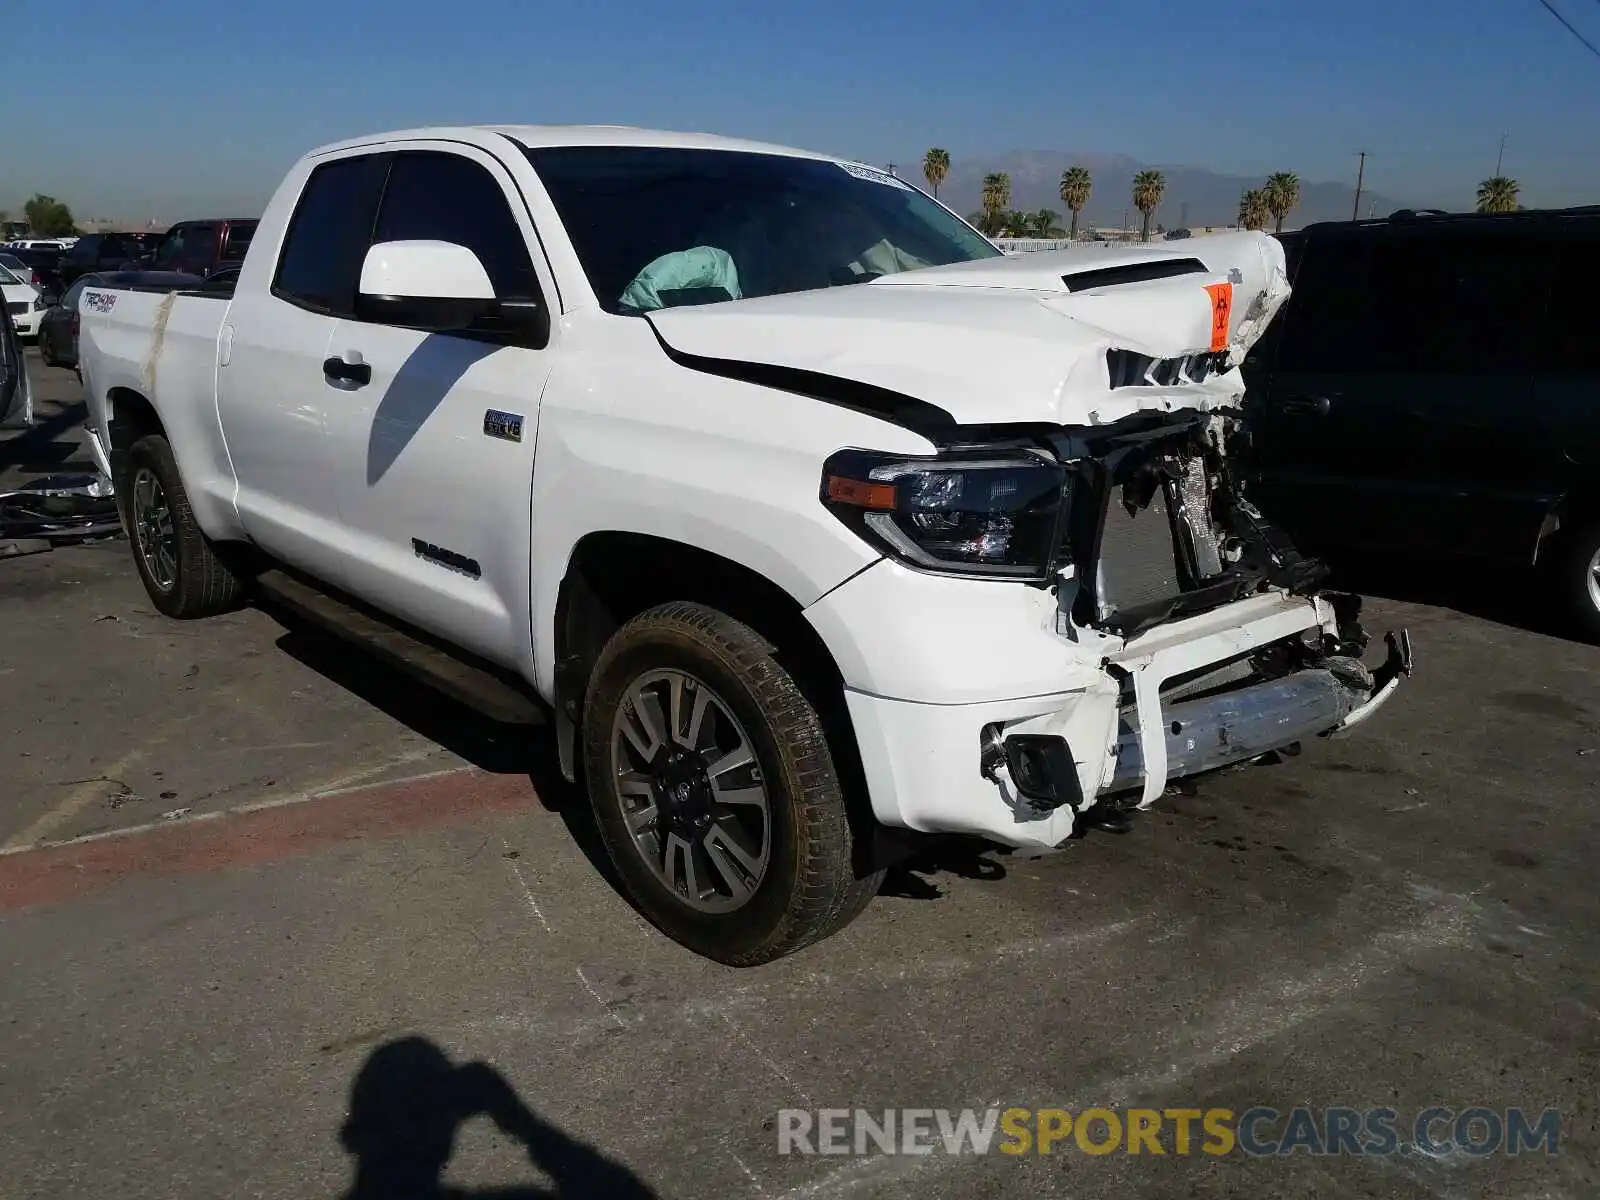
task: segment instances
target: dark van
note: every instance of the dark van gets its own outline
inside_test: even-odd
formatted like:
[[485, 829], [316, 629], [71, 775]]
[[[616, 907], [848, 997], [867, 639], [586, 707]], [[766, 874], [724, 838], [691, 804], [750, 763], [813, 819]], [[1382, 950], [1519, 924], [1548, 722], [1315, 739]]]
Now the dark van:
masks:
[[1484, 569], [1540, 566], [1551, 594], [1600, 641], [1600, 358], [1592, 352], [1600, 315], [1600, 211], [1600, 207], [1494, 214], [1400, 213], [1385, 220], [1318, 224], [1284, 237], [1294, 294], [1244, 364], [1254, 435], [1252, 492], [1258, 505], [1311, 550], [1358, 549], [1476, 560]]

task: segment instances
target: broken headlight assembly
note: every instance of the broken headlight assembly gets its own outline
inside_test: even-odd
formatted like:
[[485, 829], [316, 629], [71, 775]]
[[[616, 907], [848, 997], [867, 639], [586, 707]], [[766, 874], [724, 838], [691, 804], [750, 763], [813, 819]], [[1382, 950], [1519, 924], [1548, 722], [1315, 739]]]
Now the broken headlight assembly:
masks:
[[1041, 453], [1026, 451], [952, 453], [930, 458], [915, 458], [849, 449], [832, 455], [824, 466], [821, 500], [840, 520], [876, 547], [913, 567], [953, 574], [1042, 582], [1048, 579], [1060, 539], [1060, 526], [1070, 489], [1070, 475], [1063, 466]]

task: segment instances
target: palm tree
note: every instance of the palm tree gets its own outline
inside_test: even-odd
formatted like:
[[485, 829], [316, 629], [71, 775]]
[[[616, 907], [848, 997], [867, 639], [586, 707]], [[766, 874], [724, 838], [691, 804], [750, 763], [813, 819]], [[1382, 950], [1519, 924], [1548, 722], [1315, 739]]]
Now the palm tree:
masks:
[[1268, 194], [1265, 188], [1245, 190], [1241, 195], [1238, 213], [1238, 223], [1241, 229], [1254, 230], [1264, 230], [1271, 215]]
[[1068, 237], [1075, 240], [1077, 236], [1079, 217], [1081, 211], [1086, 205], [1092, 190], [1092, 179], [1089, 171], [1084, 166], [1072, 166], [1064, 171], [1061, 177], [1059, 188], [1060, 198], [1070, 211], [1071, 215]]
[[950, 166], [949, 152], [941, 148], [931, 148], [926, 152], [923, 162], [924, 175], [931, 187], [935, 198], [937, 198], [939, 186], [947, 176]]
[[1282, 233], [1284, 219], [1293, 208], [1297, 206], [1300, 198], [1300, 183], [1296, 174], [1292, 172], [1278, 172], [1267, 177], [1264, 188], [1266, 207], [1275, 220], [1275, 233]]
[[1141, 241], [1149, 242], [1150, 228], [1153, 214], [1160, 204], [1164, 193], [1165, 183], [1164, 177], [1160, 171], [1148, 169], [1139, 171], [1134, 178], [1132, 188], [1132, 202], [1142, 215]]
[[1000, 228], [1003, 214], [1010, 206], [1010, 180], [1007, 172], [985, 174], [982, 184], [982, 208], [985, 215], [985, 233], [992, 235]]
[[1060, 214], [1046, 208], [1042, 208], [1031, 214], [1033, 236], [1040, 238], [1053, 238], [1060, 237], [1063, 232], [1060, 226]]
[[1483, 213], [1512, 212], [1520, 207], [1518, 200], [1520, 188], [1518, 181], [1504, 176], [1496, 176], [1485, 180], [1479, 186], [1477, 192], [1477, 211]]

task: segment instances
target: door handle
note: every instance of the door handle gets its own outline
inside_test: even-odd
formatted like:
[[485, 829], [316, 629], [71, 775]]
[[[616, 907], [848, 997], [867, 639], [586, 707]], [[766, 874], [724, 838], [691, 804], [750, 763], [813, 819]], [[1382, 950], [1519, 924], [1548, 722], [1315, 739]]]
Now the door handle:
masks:
[[371, 365], [364, 362], [350, 362], [340, 357], [328, 357], [323, 364], [323, 373], [330, 382], [356, 387], [365, 386], [371, 382]]
[[1284, 413], [1293, 415], [1316, 416], [1326, 416], [1331, 408], [1331, 401], [1325, 396], [1299, 396], [1285, 397], [1280, 406]]

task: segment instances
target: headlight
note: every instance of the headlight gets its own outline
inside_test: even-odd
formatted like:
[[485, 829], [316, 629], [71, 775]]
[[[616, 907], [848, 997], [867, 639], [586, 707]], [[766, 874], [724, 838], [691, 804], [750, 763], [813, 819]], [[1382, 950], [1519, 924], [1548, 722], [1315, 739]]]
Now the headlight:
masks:
[[1041, 581], [1047, 578], [1055, 555], [1069, 488], [1068, 470], [1044, 455], [1025, 451], [942, 455], [936, 458], [916, 459], [864, 451], [840, 451], [824, 465], [821, 501], [848, 526], [883, 550], [912, 565], [941, 572]]
[[48, 306], [42, 297], [35, 296], [32, 307], [34, 311], [42, 311], [47, 310]]

